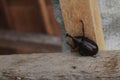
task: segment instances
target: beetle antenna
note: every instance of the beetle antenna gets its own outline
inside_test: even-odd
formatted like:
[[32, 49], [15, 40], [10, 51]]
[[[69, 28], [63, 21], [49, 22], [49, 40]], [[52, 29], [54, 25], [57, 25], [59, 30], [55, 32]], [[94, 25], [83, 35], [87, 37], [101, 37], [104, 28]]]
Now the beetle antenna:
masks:
[[81, 19], [80, 21], [82, 24], [82, 26], [83, 38], [85, 37], [85, 32], [84, 27], [84, 23]]

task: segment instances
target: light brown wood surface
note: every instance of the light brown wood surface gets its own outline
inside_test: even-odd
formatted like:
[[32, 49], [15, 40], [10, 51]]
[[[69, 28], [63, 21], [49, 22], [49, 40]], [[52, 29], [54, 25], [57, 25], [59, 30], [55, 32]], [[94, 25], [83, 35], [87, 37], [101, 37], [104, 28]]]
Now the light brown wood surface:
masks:
[[96, 0], [60, 0], [61, 8], [62, 8], [62, 12], [64, 20], [66, 31], [68, 33], [73, 36], [78, 36], [82, 35], [82, 23], [81, 25], [80, 20], [84, 20], [83, 21], [85, 25], [85, 33], [86, 37], [88, 37], [90, 39], [95, 41], [98, 45], [100, 50], [105, 50], [104, 36], [103, 33], [101, 22], [100, 14], [98, 5], [98, 1]]

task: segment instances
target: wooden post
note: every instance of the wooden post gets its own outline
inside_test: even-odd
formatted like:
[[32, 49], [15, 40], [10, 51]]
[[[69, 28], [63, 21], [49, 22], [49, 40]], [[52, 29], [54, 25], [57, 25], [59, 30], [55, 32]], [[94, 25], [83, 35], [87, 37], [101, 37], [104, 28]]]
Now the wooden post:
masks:
[[2, 9], [3, 13], [4, 12], [6, 20], [7, 20], [7, 25], [11, 28], [13, 28], [14, 25], [12, 15], [11, 17], [10, 11], [8, 7], [7, 2], [6, 0], [0, 0]]
[[38, 0], [39, 6], [39, 7], [41, 10], [44, 22], [44, 25], [45, 23], [47, 33], [51, 34], [54, 35], [52, 34], [59, 35], [60, 35], [60, 30], [59, 26], [54, 17], [53, 12], [51, 0]]
[[98, 5], [98, 1], [96, 0], [60, 0], [61, 8], [62, 8], [62, 12], [64, 20], [65, 26], [67, 33], [68, 33], [73, 36], [78, 36], [82, 35], [82, 26], [80, 22], [80, 20], [83, 20], [85, 25], [85, 33], [86, 37], [87, 37], [95, 41], [98, 45], [100, 50], [105, 50], [104, 36], [103, 33], [101, 22], [100, 14]]

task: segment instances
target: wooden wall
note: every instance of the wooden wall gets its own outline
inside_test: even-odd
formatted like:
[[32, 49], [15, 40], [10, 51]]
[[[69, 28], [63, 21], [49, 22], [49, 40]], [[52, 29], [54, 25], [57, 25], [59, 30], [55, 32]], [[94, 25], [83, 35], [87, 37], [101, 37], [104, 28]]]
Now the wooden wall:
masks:
[[[0, 14], [2, 13], [4, 14], [4, 18], [3, 15], [1, 19], [3, 20], [5, 19], [4, 23], [6, 23], [1, 25], [3, 26], [0, 26], [1, 27], [5, 26], [6, 25], [7, 25], [7, 29], [16, 30], [14, 31], [29, 32], [33, 32], [49, 34], [54, 35], [60, 35], [60, 31], [59, 26], [55, 19], [53, 15], [52, 6], [51, 0], [42, 0], [43, 2], [42, 4], [41, 0], [0, 0], [1, 2], [1, 7], [0, 5], [1, 11], [0, 9]], [[3, 23], [1, 20], [0, 23]], [[43, 15], [46, 14], [48, 15]], [[44, 8], [44, 12], [43, 10]], [[46, 25], [47, 24], [49, 25]]]
[[5, 16], [2, 10], [2, 5], [0, 1], [0, 28], [2, 29], [9, 28], [7, 27], [8, 25], [6, 24], [5, 17]]

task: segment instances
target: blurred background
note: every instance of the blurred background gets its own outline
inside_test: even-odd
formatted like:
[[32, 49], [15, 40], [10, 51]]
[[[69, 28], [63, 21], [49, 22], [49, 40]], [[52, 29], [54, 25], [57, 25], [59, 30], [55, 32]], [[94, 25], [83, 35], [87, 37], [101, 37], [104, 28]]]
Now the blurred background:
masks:
[[[0, 0], [0, 54], [15, 54], [34, 53], [49, 53], [65, 51], [69, 50], [69, 46], [66, 45], [65, 36], [64, 22], [63, 21], [60, 7], [59, 0]], [[120, 23], [119, 19], [120, 17], [120, 1], [118, 0], [99, 0], [99, 4], [100, 8], [102, 21], [103, 25], [104, 35], [107, 50], [119, 50], [120, 48]]]
[[104, 33], [106, 45], [107, 50], [120, 50], [120, 0], [99, 0], [99, 4], [101, 13], [101, 15], [103, 26]]
[[[61, 52], [61, 32], [60, 27], [55, 18], [54, 15], [52, 3], [52, 0], [0, 0], [0, 54], [15, 54], [34, 53], [40, 53], [45, 52], [43, 53], [50, 52]], [[55, 3], [57, 2], [53, 1], [54, 4], [57, 4]]]

